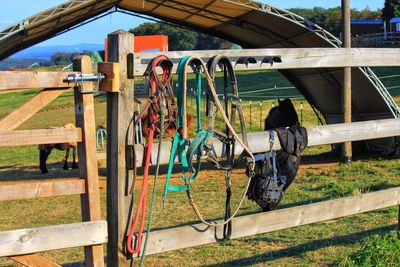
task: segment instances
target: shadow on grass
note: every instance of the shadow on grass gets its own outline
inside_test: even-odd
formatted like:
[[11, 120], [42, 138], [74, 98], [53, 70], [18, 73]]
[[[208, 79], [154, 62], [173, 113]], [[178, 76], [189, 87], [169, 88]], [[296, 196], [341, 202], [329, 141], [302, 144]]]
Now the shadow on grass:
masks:
[[[341, 161], [341, 156], [334, 151], [331, 151], [322, 153], [310, 155], [303, 155], [301, 158], [301, 165], [305, 165], [305, 166], [313, 164], [331, 164], [335, 163], [339, 164]], [[372, 154], [358, 154], [354, 156], [354, 161], [361, 160], [386, 159], [395, 159], [392, 157], [384, 157], [380, 155]], [[214, 165], [206, 162], [203, 162], [201, 166], [201, 170], [217, 170]], [[168, 164], [164, 164], [160, 166], [160, 174], [167, 174]], [[180, 163], [176, 162], [173, 169], [172, 173], [177, 173], [181, 172]], [[136, 169], [138, 175], [143, 175], [143, 169], [144, 168], [140, 167]], [[150, 167], [149, 173], [152, 175], [155, 173], [155, 167], [154, 165]], [[246, 168], [246, 164], [243, 162], [236, 167], [238, 169], [242, 168]], [[227, 163], [221, 160], [221, 165], [226, 164]], [[223, 173], [223, 171], [220, 172]]]
[[17, 165], [14, 165], [10, 166], [0, 166], [0, 170], [5, 170], [13, 168], [17, 167], [15, 166]]
[[382, 182], [368, 186], [368, 192], [372, 192], [382, 190], [389, 189], [394, 187], [397, 186], [397, 185], [393, 183], [389, 183], [388, 181], [384, 181]]
[[[226, 262], [222, 263], [218, 263], [204, 266], [210, 267], [225, 266], [248, 266], [253, 264], [257, 264], [264, 263], [274, 260], [278, 258], [289, 257], [297, 256], [303, 253], [317, 250], [326, 247], [330, 246], [347, 245], [354, 244], [361, 241], [361, 240], [373, 235], [386, 233], [396, 229], [396, 225], [392, 225], [388, 226], [382, 227], [342, 236], [338, 236], [330, 238], [321, 239], [314, 241], [305, 243], [295, 246], [283, 249], [276, 250], [267, 252], [263, 254]], [[83, 262], [74, 262], [61, 265], [64, 267], [81, 267], [85, 266]], [[255, 241], [259, 241], [274, 242], [268, 238], [262, 237], [254, 237], [253, 240]], [[105, 263], [107, 258], [105, 257]]]
[[[347, 235], [328, 238], [312, 241], [288, 248], [271, 251], [263, 254], [226, 262], [222, 263], [207, 265], [208, 267], [219, 266], [248, 266], [252, 264], [256, 264], [265, 263], [269, 261], [276, 260], [277, 258], [290, 257], [297, 256], [303, 253], [317, 250], [325, 247], [341, 245], [347, 245], [354, 244], [369, 236], [385, 233], [396, 229], [396, 225], [390, 225], [392, 226], [387, 226], [364, 231]], [[265, 241], [272, 241], [267, 238], [257, 238], [254, 240]]]
[[301, 165], [318, 164], [336, 163], [340, 162], [340, 158], [337, 153], [334, 152], [334, 151], [331, 151], [322, 153], [317, 154], [307, 155], [302, 155], [301, 158]]
[[70, 178], [75, 178], [79, 177], [79, 173], [78, 169], [71, 169], [71, 165], [69, 164], [69, 170], [63, 170], [63, 162], [56, 162], [54, 163], [48, 163], [47, 166], [50, 171], [46, 174], [41, 174], [40, 170], [38, 166], [28, 166], [24, 167], [8, 166], [0, 166], [0, 181], [10, 181], [31, 180], [51, 179]]

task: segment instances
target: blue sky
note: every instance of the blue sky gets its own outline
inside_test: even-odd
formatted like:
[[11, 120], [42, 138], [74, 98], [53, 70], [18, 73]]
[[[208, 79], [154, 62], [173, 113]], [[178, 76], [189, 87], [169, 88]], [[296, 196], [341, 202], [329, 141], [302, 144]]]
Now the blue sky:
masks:
[[[115, 13], [74, 30], [41, 43], [40, 45], [68, 45], [82, 43], [94, 43], [98, 44], [102, 43], [107, 34], [118, 29], [123, 29], [127, 30], [136, 26], [145, 21], [145, 20], [123, 14]], [[3, 0], [0, 11], [0, 29], [48, 8], [50, 8], [58, 4], [65, 2], [64, 0], [17, 0], [7, 1]], [[302, 7], [309, 8], [316, 6], [321, 6], [326, 8], [341, 5], [341, 0], [305, 0], [301, 1], [287, 0], [261, 0], [261, 2], [282, 8]], [[368, 7], [372, 10], [383, 7], [384, 0], [350, 0], [352, 8], [362, 9]]]

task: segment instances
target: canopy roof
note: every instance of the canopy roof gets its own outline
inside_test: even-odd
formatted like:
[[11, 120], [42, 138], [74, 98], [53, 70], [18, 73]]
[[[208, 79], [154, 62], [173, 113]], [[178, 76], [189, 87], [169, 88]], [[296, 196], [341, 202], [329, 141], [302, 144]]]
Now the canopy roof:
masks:
[[[114, 7], [127, 11], [146, 15], [177, 24], [202, 32], [217, 36], [238, 44], [245, 48], [288, 48], [311, 47], [340, 47], [340, 41], [320, 27], [305, 19], [292, 13], [248, 0], [79, 0], [75, 0], [38, 14], [0, 32], [0, 59], [3, 59], [18, 51], [47, 39], [67, 29], [101, 14]], [[343, 72], [339, 69], [319, 69], [288, 70], [281, 71], [305, 97], [312, 104], [323, 114], [328, 123], [341, 122], [341, 92], [343, 77]], [[398, 108], [378, 78], [367, 68], [355, 68], [353, 72], [353, 112], [355, 120], [392, 117], [398, 112]]]
[[351, 20], [351, 24], [358, 25], [382, 25], [385, 23], [381, 20]]
[[398, 17], [390, 19], [390, 23], [396, 23], [400, 22], [400, 17]]

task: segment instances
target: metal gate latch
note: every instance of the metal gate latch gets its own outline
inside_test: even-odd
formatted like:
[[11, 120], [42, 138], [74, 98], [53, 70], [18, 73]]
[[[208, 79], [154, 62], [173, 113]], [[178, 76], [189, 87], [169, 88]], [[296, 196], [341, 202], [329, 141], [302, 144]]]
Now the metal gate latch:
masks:
[[[93, 87], [97, 90], [98, 90], [100, 82], [101, 81], [106, 78], [104, 74], [99, 73], [95, 74], [94, 73], [90, 74], [70, 74], [68, 75], [66, 80], [70, 83], [74, 83], [81, 88], [83, 88], [83, 83], [88, 82], [92, 82], [96, 83], [95, 87]], [[92, 93], [95, 91], [91, 90], [81, 90], [81, 93]]]

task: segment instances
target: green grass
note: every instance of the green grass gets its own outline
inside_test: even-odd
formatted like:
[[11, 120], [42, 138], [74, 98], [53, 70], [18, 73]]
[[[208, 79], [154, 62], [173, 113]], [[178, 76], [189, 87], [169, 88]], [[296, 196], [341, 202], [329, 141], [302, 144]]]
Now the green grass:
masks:
[[353, 253], [345, 260], [340, 263], [341, 266], [350, 267], [360, 266], [365, 267], [373, 266], [380, 267], [394, 267], [399, 265], [400, 261], [400, 233], [397, 231], [392, 231], [392, 232], [385, 234], [382, 236], [375, 236], [364, 241], [363, 242], [358, 250]]
[[[397, 207], [391, 208], [325, 222], [215, 244], [148, 256], [146, 262], [148, 266], [322, 266], [338, 265], [361, 248], [366, 247], [360, 243], [367, 239], [380, 236], [393, 230], [397, 221]], [[398, 159], [371, 157], [355, 157], [355, 162], [351, 165], [338, 165], [339, 158], [331, 152], [331, 146], [309, 147], [303, 154], [301, 168], [295, 181], [284, 198], [280, 207], [283, 208], [380, 190], [400, 185], [400, 169]], [[11, 201], [0, 202], [0, 230], [6, 230], [81, 221], [79, 195], [33, 200]], [[77, 170], [62, 171], [60, 162], [63, 157], [63, 152], [56, 152], [50, 156], [50, 173], [44, 176], [39, 175], [38, 164], [38, 149], [34, 146], [0, 148], [0, 180], [37, 179], [78, 176]], [[213, 170], [203, 170], [193, 186], [194, 195], [206, 218], [222, 218], [225, 198], [223, 172]], [[159, 228], [168, 227], [197, 221], [184, 194], [170, 193], [165, 210], [161, 208], [161, 194], [166, 176], [162, 176], [157, 185], [158, 191], [154, 227]], [[74, 120], [74, 109], [72, 92], [67, 92], [18, 128], [21, 129], [43, 128], [49, 126], [61, 126]], [[276, 72], [264, 72], [247, 76], [239, 75], [240, 91], [247, 91], [284, 85]], [[27, 91], [0, 95], [0, 118], [4, 116], [25, 102], [37, 92]], [[40, 253], [59, 263], [83, 262], [83, 248], [76, 248]], [[259, 119], [260, 103], [253, 100], [251, 124], [250, 129], [249, 101], [243, 101], [248, 131], [260, 131]], [[233, 176], [233, 207], [237, 204], [245, 184], [244, 169], [235, 169]], [[96, 125], [106, 125], [106, 104], [104, 98], [96, 98]], [[105, 166], [104, 162], [100, 164], [102, 216], [106, 218]], [[317, 125], [317, 120], [309, 105], [304, 100], [303, 119], [304, 125]], [[256, 204], [246, 200], [239, 214], [247, 214], [261, 211]], [[262, 120], [272, 105], [272, 100], [262, 102]], [[12, 266], [12, 261], [0, 258], [0, 266]], [[172, 180], [173, 184], [182, 183], [175, 173]], [[222, 119], [218, 117], [216, 127], [223, 128]], [[301, 100], [293, 102], [298, 112]], [[187, 112], [194, 115], [194, 110], [191, 104]], [[136, 197], [140, 186], [139, 181], [134, 191]], [[202, 121], [207, 125], [207, 119], [203, 114]], [[262, 83], [262, 87], [256, 87], [257, 83]], [[195, 134], [193, 126], [191, 134]], [[400, 102], [398, 96], [395, 101]]]
[[[388, 88], [389, 93], [393, 96], [399, 96], [400, 94], [400, 90], [399, 83], [398, 81], [400, 77], [396, 76], [400, 74], [400, 68], [398, 67], [382, 67], [380, 68], [373, 68], [373, 70], [378, 77], [383, 77], [382, 81], [384, 85]], [[389, 77], [387, 76], [392, 76], [393, 77]], [[383, 78], [387, 77], [389, 78]]]

